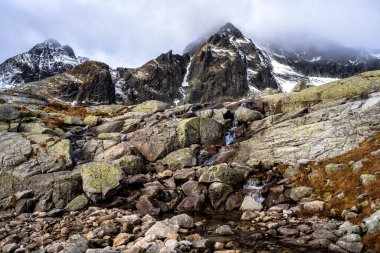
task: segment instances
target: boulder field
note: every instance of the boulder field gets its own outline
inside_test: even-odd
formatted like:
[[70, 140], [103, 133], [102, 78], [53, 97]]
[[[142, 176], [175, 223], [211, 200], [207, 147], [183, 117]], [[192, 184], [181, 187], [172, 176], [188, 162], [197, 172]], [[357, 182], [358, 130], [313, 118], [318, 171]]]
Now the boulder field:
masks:
[[15, 94], [0, 94], [0, 252], [85, 252], [89, 253], [136, 252], [332, 252], [380, 252], [380, 190], [378, 186], [380, 174], [380, 71], [375, 71], [316, 87], [305, 87], [289, 94], [266, 92], [243, 101], [214, 104], [186, 104], [175, 106], [153, 99], [136, 105], [109, 105], [77, 106]]

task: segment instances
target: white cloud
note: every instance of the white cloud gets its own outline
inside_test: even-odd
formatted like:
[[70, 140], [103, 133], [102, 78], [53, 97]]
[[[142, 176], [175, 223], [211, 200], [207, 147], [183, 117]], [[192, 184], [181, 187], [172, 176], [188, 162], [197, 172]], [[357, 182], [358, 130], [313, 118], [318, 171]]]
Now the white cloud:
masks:
[[0, 5], [1, 13], [0, 42], [0, 61], [27, 50], [37, 43], [49, 38], [54, 38], [62, 43], [71, 45], [78, 54], [105, 62], [113, 66], [138, 66], [162, 53], [172, 49], [177, 53], [181, 53], [185, 46], [205, 31], [230, 21], [250, 37], [254, 39], [271, 38], [305, 31], [320, 35], [347, 46], [377, 48], [380, 40], [380, 1], [374, 0], [309, 0], [237, 0], [233, 1], [223, 0], [137, 0], [27, 0], [1, 0]]

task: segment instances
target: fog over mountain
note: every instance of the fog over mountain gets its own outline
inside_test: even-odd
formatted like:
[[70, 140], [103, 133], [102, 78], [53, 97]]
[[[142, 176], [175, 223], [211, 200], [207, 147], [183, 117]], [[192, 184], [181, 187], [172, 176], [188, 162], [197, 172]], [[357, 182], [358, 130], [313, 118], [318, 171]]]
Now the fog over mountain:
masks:
[[[195, 0], [179, 1], [171, 0], [159, 1], [77, 0], [39, 0], [24, 1], [20, 0], [2, 0], [0, 4], [1, 14], [0, 58], [1, 62], [14, 55], [26, 51], [33, 45], [50, 38], [58, 39], [61, 43], [71, 45], [77, 54], [108, 63], [113, 67], [122, 66], [138, 66], [162, 53], [171, 49], [176, 53], [181, 53], [187, 45], [201, 34], [220, 27], [224, 23], [231, 22], [255, 42], [264, 43], [270, 41], [291, 46], [303, 47], [307, 44], [322, 46], [317, 38], [332, 42], [326, 47], [336, 43], [349, 47], [374, 49], [379, 48], [380, 31], [380, 2], [375, 0], [356, 1], [352, 0], [335, 0], [305, 1], [297, 0], [281, 1], [267, 0], [207, 1]], [[304, 34], [311, 35], [306, 38]]]

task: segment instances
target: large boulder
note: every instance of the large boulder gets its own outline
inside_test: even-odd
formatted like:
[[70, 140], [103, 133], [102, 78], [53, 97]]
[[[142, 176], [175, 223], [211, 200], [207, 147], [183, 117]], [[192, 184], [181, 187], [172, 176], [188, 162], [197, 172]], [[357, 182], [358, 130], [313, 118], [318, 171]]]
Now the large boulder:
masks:
[[122, 170], [118, 168], [111, 164], [104, 162], [91, 162], [80, 166], [80, 169], [83, 182], [83, 190], [89, 198], [95, 202], [106, 199], [112, 196], [116, 193], [120, 186], [120, 181], [124, 178], [124, 174]]
[[206, 169], [199, 179], [199, 182], [204, 183], [208, 183], [219, 182], [227, 184], [234, 186], [237, 186], [241, 184], [246, 178], [246, 173], [238, 169], [234, 168], [231, 167], [226, 164], [219, 164], [221, 165], [217, 165], [206, 168]]
[[177, 169], [187, 167], [191, 167], [196, 166], [197, 161], [195, 156], [191, 148], [184, 148], [172, 152], [168, 154], [165, 158], [162, 159], [163, 164], [165, 164], [169, 166], [169, 168], [173, 169]]
[[68, 203], [82, 192], [82, 182], [79, 170], [72, 171], [63, 171], [44, 174], [40, 174], [24, 178], [18, 177], [11, 173], [6, 173], [0, 176], [0, 198], [10, 197], [16, 191], [22, 191], [29, 190], [33, 192], [35, 199], [39, 201], [36, 206], [36, 211], [48, 211], [53, 208], [64, 208]]
[[216, 210], [221, 204], [225, 202], [230, 194], [233, 193], [234, 190], [233, 189], [230, 185], [222, 183], [216, 182], [215, 182], [211, 184], [208, 189], [208, 196], [210, 200], [212, 207]]
[[159, 124], [150, 127], [146, 127], [142, 129], [138, 130], [127, 135], [127, 138], [137, 151], [143, 155], [148, 161], [155, 161], [163, 157], [169, 153], [179, 148], [177, 139], [176, 122], [174, 121], [164, 121]]
[[377, 131], [380, 123], [380, 106], [378, 106], [380, 99], [380, 93], [369, 95], [369, 98], [361, 97], [356, 101], [342, 102], [332, 105], [322, 102], [320, 107], [314, 107], [309, 110], [301, 110], [297, 114], [295, 108], [290, 113], [275, 115], [252, 123], [250, 127], [253, 133], [251, 138], [238, 144], [236, 156], [234, 156], [232, 160], [243, 164], [253, 158], [264, 163], [272, 165], [276, 163], [289, 164], [296, 164], [300, 159], [315, 160], [323, 160], [344, 154], [356, 147], [366, 139]]
[[252, 110], [247, 108], [239, 107], [235, 112], [235, 116], [239, 123], [240, 122], [250, 122], [255, 120], [259, 120], [263, 118], [263, 116], [260, 112]]
[[186, 147], [192, 144], [198, 144], [207, 145], [218, 144], [222, 145], [224, 140], [223, 138], [224, 134], [223, 127], [221, 124], [214, 120], [209, 118], [204, 118], [194, 117], [196, 118], [185, 119], [180, 121], [177, 128], [178, 134], [178, 138], [180, 146]]
[[223, 144], [224, 141], [223, 136], [224, 135], [223, 126], [214, 120], [207, 118], [200, 118], [196, 117], [194, 118], [179, 120], [164, 120], [149, 127], [146, 127], [131, 133], [127, 134], [127, 139], [134, 147], [141, 154], [149, 161], [155, 161], [158, 159], [162, 158], [171, 152], [180, 148], [184, 148], [193, 144], [212, 145]]
[[140, 104], [139, 104], [133, 108], [132, 107], [132, 112], [137, 112], [151, 114], [158, 112], [161, 112], [168, 108], [170, 106], [166, 103], [161, 101], [153, 100], [148, 100], [150, 101], [146, 101]]
[[126, 155], [114, 161], [115, 166], [116, 166], [121, 169], [128, 175], [133, 175], [141, 173], [144, 167], [144, 162], [142, 158], [138, 156], [132, 155]]
[[12, 106], [8, 104], [0, 104], [0, 121], [9, 121], [14, 120], [20, 117], [21, 113]]

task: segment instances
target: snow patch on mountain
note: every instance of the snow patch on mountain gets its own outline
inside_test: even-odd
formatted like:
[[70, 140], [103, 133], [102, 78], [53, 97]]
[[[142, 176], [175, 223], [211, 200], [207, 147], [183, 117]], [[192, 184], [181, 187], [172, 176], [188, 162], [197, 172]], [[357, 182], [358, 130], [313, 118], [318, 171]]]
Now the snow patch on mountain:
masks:
[[[307, 80], [310, 84], [315, 85], [320, 85], [338, 80], [340, 79], [335, 78], [325, 77], [309, 76], [305, 76], [299, 73], [289, 66], [281, 63], [276, 60], [268, 54], [271, 63], [273, 68], [273, 75], [283, 91], [288, 93], [291, 92], [294, 87], [299, 81], [303, 80]], [[320, 60], [320, 57], [315, 57], [314, 61]]]
[[55, 40], [50, 39], [42, 43], [37, 44], [27, 52], [15, 56], [6, 60], [4, 63], [0, 64], [0, 89], [7, 89], [19, 86], [24, 83], [41, 80], [41, 79], [61, 73], [79, 64], [80, 64], [90, 60], [85, 57], [76, 57], [72, 48], [68, 46], [63, 46]]

